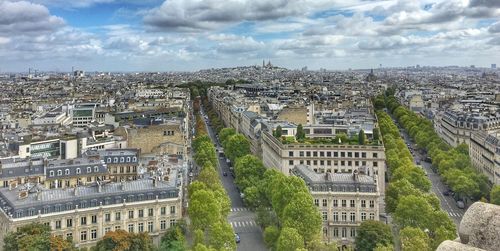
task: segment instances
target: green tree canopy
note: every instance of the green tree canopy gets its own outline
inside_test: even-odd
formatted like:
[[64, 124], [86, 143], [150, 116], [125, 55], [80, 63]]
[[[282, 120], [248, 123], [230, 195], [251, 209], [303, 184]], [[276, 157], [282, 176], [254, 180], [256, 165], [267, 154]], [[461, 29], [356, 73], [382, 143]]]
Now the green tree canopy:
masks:
[[280, 138], [281, 138], [282, 134], [282, 127], [279, 125], [278, 125], [275, 130], [275, 134], [274, 132], [275, 137]]
[[379, 221], [368, 220], [361, 223], [360, 227], [358, 229], [358, 233], [356, 237], [356, 241], [355, 241], [357, 249], [361, 251], [371, 251], [379, 244], [383, 246], [387, 246], [392, 245], [393, 241], [390, 227]]
[[207, 229], [221, 219], [221, 215], [220, 214], [221, 210], [221, 206], [215, 196], [213, 192], [209, 190], [196, 190], [190, 197], [190, 203], [188, 211], [191, 221], [192, 226], [196, 229]]
[[291, 227], [295, 228], [304, 239], [305, 242], [307, 243], [313, 240], [318, 235], [321, 228], [322, 219], [316, 206], [312, 203], [313, 199], [309, 192], [297, 192], [293, 197], [289, 204], [285, 207], [282, 218], [283, 226], [286, 227]]
[[297, 141], [302, 142], [305, 140], [306, 136], [305, 132], [303, 128], [302, 124], [299, 124], [297, 127], [296, 135], [295, 136]]
[[493, 204], [500, 205], [500, 185], [495, 185], [492, 189], [490, 193], [490, 202]]
[[234, 128], [223, 128], [219, 133], [219, 139], [223, 146], [225, 147], [225, 144], [226, 142], [229, 138], [230, 137], [236, 134], [236, 132]]
[[430, 241], [429, 237], [425, 232], [418, 228], [408, 227], [406, 227], [400, 231], [400, 237], [402, 249], [404, 251], [430, 251], [432, 250], [430, 246]]
[[39, 223], [32, 223], [20, 227], [17, 231], [8, 232], [4, 238], [3, 249], [6, 250], [50, 250], [51, 245], [50, 238], [50, 227]]
[[304, 248], [304, 240], [302, 236], [298, 233], [297, 229], [288, 227], [284, 227], [281, 231], [277, 243], [277, 251], [287, 251], [296, 250], [300, 248]]
[[366, 138], [365, 133], [363, 129], [361, 129], [358, 134], [358, 144], [363, 145], [365, 145]]
[[226, 144], [225, 149], [226, 156], [233, 162], [235, 162], [237, 158], [250, 154], [250, 144], [247, 138], [242, 134], [236, 134], [234, 135], [229, 137]]

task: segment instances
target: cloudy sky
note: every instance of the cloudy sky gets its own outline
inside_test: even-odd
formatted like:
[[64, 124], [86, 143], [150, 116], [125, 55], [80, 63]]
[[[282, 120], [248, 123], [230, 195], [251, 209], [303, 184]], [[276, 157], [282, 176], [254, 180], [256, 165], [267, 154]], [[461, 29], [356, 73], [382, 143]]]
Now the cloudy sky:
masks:
[[34, 0], [28, 1], [0, 0], [0, 72], [11, 71], [26, 71], [30, 67], [42, 70], [70, 71], [71, 66], [88, 71], [179, 71], [221, 67], [261, 64], [262, 60], [271, 60], [274, 64], [294, 69], [307, 66], [311, 69], [332, 69], [365, 68], [384, 66], [433, 65], [467, 65], [488, 66], [492, 63], [500, 63], [500, 0], [165, 0]]

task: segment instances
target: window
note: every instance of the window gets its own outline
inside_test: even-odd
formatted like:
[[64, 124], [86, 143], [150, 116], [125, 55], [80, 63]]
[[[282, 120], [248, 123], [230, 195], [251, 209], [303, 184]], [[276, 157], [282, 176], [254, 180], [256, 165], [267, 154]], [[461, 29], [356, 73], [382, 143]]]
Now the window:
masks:
[[122, 229], [121, 228], [120, 226], [115, 226], [114, 230], [115, 228], [115, 231]]
[[373, 167], [378, 167], [378, 162], [373, 162]]
[[320, 165], [323, 166], [324, 166], [324, 160], [320, 160]]
[[161, 230], [165, 230], [166, 228], [166, 220], [161, 220], [160, 223], [160, 228]]
[[55, 223], [55, 228], [57, 229], [61, 229], [61, 220], [56, 220]]
[[96, 229], [92, 229], [91, 232], [91, 239], [93, 240], [97, 239], [97, 230]]
[[378, 158], [378, 153], [373, 153], [373, 158]]
[[166, 207], [161, 207], [161, 215], [165, 215], [166, 213]]
[[374, 213], [370, 213], [369, 215], [369, 219], [372, 220], [376, 219], [375, 218], [375, 217]]
[[170, 208], [170, 212], [171, 214], [175, 214], [176, 212], [176, 207], [175, 206], [171, 206]]
[[299, 151], [299, 155], [300, 157], [304, 157], [304, 151]]
[[148, 222], [148, 232], [152, 233], [153, 231], [153, 222]]
[[70, 233], [67, 233], [66, 236], [66, 240], [71, 240], [72, 242], [73, 238], [71, 231]]
[[359, 152], [355, 152], [354, 155], [355, 158], [359, 158]]
[[356, 229], [355, 228], [351, 228], [350, 232], [350, 236], [353, 237], [357, 236], [356, 235]]
[[76, 169], [76, 174], [81, 174], [81, 169], [79, 168]]
[[144, 232], [144, 223], [139, 223], [138, 226], [138, 232], [140, 233]]
[[175, 226], [176, 222], [176, 220], [175, 219], [171, 219], [170, 222], [170, 227], [171, 227]]
[[81, 231], [80, 240], [82, 241], [86, 241], [87, 239], [87, 231]]
[[366, 158], [366, 152], [362, 152], [361, 155], [362, 158]]
[[322, 217], [323, 221], [327, 221], [328, 219], [327, 212], [323, 211], [322, 213]]
[[324, 152], [322, 150], [320, 153], [320, 157], [324, 157]]
[[338, 157], [338, 152], [333, 152], [334, 157]]
[[323, 199], [322, 201], [322, 205], [323, 207], [327, 207], [327, 199]]
[[118, 157], [114, 157], [114, 161], [112, 162], [117, 163], [118, 163]]
[[129, 233], [133, 233], [134, 231], [134, 224], [128, 224], [128, 231]]
[[333, 207], [338, 207], [338, 200], [333, 200]]
[[148, 209], [148, 216], [150, 217], [154, 216], [154, 215], [153, 211], [154, 212], [153, 208], [149, 208], [151, 209]]
[[366, 214], [367, 213], [363, 212], [361, 214], [361, 221], [365, 221], [366, 219]]
[[294, 165], [294, 161], [293, 160], [289, 160], [289, 166], [293, 166]]
[[94, 166], [94, 172], [98, 172], [99, 171], [99, 167], [98, 166]]
[[346, 212], [342, 212], [341, 215], [341, 220], [344, 222], [348, 221], [347, 220], [347, 213]]
[[91, 167], [87, 167], [87, 173], [91, 173], [92, 172]]
[[65, 175], [69, 175], [70, 174], [70, 170], [69, 169], [65, 169]]
[[115, 220], [117, 221], [121, 220], [121, 212], [116, 212], [115, 215]]
[[128, 156], [126, 159], [126, 162], [130, 162], [131, 160], [130, 156], [129, 158]]
[[144, 211], [145, 210], [141, 209], [139, 211], [139, 218], [145, 217], [144, 216]]
[[105, 216], [105, 222], [109, 222], [111, 219], [111, 214], [110, 213], [106, 213]]
[[347, 230], [344, 226], [344, 228], [342, 228], [342, 236], [340, 237], [345, 238], [347, 237]]
[[361, 200], [361, 207], [364, 208], [366, 207], [366, 200]]
[[326, 156], [329, 157], [333, 156], [332, 155], [330, 151], [328, 151], [327, 153], [326, 151]]
[[52, 177], [54, 176], [54, 172], [52, 169], [49, 173], [49, 176]]
[[69, 227], [67, 228], [72, 227], [72, 219], [66, 219], [66, 227]]
[[355, 214], [356, 213], [352, 212], [350, 214], [350, 220], [351, 222], [355, 222], [356, 220]]
[[91, 218], [91, 220], [92, 224], [98, 223], [97, 222], [97, 216], [96, 215], [92, 215]]
[[125, 158], [123, 157], [120, 158], [120, 163], [121, 163], [125, 162]]
[[340, 154], [343, 159], [345, 156], [345, 152], [341, 152]]
[[111, 231], [111, 227], [105, 227], [104, 231], [104, 235], [105, 234]]
[[341, 166], [345, 166], [345, 161], [341, 161]]
[[108, 157], [107, 159], [107, 163], [111, 163], [111, 158]]
[[339, 220], [338, 212], [334, 212], [333, 215], [333, 220], [334, 222], [338, 222]]
[[134, 211], [132, 210], [131, 209], [128, 213], [128, 217], [129, 219], [133, 219], [134, 217]]
[[348, 152], [347, 155], [349, 158], [352, 158], [352, 152]]
[[307, 151], [306, 154], [307, 157], [310, 157], [311, 156], [311, 152], [309, 151]]
[[346, 200], [342, 200], [342, 207], [346, 207]]
[[369, 204], [370, 206], [370, 208], [374, 208], [374, 200], [370, 200]]
[[313, 157], [317, 157], [318, 156], [318, 152], [314, 151], [316, 152], [313, 152]]
[[80, 220], [81, 225], [86, 225], [87, 221], [87, 217], [81, 217], [81, 222]]
[[294, 152], [292, 151], [287, 152], [290, 153], [288, 155], [289, 157], [293, 157], [294, 156]]
[[350, 200], [350, 207], [355, 207], [355, 200]]
[[339, 233], [338, 228], [334, 228], [333, 232], [333, 236], [336, 237], [340, 236], [339, 235]]

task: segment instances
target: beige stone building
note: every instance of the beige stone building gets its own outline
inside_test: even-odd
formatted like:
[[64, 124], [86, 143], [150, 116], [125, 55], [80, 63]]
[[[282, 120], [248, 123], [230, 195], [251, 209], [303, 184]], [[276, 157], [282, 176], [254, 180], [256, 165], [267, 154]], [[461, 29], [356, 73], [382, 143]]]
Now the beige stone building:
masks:
[[50, 225], [54, 235], [72, 239], [77, 247], [87, 247], [95, 245], [107, 232], [121, 229], [130, 232], [148, 232], [157, 244], [163, 232], [164, 232], [182, 217], [181, 206], [182, 191], [177, 185], [181, 181], [174, 177], [178, 176], [174, 171], [169, 180], [151, 179], [146, 179], [119, 183], [99, 184], [95, 186], [79, 187], [72, 189], [52, 189], [48, 190], [41, 187], [34, 186], [30, 187], [22, 186], [14, 189], [0, 188], [0, 243], [3, 243], [3, 239], [8, 231], [15, 231], [17, 227], [34, 222]]
[[379, 220], [379, 203], [380, 195], [377, 185], [376, 178], [366, 175], [363, 168], [353, 170], [352, 173], [317, 173], [311, 170], [311, 168], [303, 165], [297, 165], [292, 170], [292, 174], [301, 177], [305, 181], [314, 200], [314, 204], [317, 206], [322, 218], [322, 237], [324, 242], [336, 242], [340, 245], [353, 245], [357, 234], [357, 230], [362, 222], [366, 220]]
[[471, 160], [472, 166], [485, 175], [493, 185], [494, 184], [500, 185], [500, 133], [489, 134], [483, 131], [479, 131], [477, 132], [473, 132], [471, 135], [469, 147], [469, 155]]
[[141, 150], [141, 154], [162, 154], [177, 155], [181, 156], [185, 159], [187, 156], [187, 134], [183, 127], [181, 122], [177, 120], [173, 121], [170, 121], [166, 123], [158, 125], [152, 125], [144, 127], [121, 127], [115, 131], [115, 134], [126, 138], [128, 148], [137, 148]]
[[305, 165], [315, 172], [320, 173], [352, 173], [354, 170], [362, 167], [366, 169], [366, 175], [380, 178], [376, 178], [378, 185], [380, 194], [383, 196], [385, 192], [385, 154], [383, 146], [369, 145], [326, 144], [304, 144], [298, 143], [284, 144], [273, 136], [268, 132], [262, 131], [262, 158], [265, 166], [275, 168], [288, 175], [290, 174], [292, 168], [297, 165]]

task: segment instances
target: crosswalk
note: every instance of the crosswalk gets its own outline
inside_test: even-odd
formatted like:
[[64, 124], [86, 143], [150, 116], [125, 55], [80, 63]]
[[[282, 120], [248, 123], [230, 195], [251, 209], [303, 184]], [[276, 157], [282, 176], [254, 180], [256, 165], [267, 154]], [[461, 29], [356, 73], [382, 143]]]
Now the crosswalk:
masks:
[[231, 210], [229, 211], [233, 212], [237, 212], [250, 211], [250, 209], [248, 208], [231, 208]]
[[452, 212], [448, 212], [449, 216], [459, 218], [463, 216], [461, 213]]
[[252, 227], [256, 227], [258, 226], [256, 222], [252, 220], [247, 220], [249, 221], [242, 221], [230, 222], [231, 225], [233, 229], [239, 228]]

